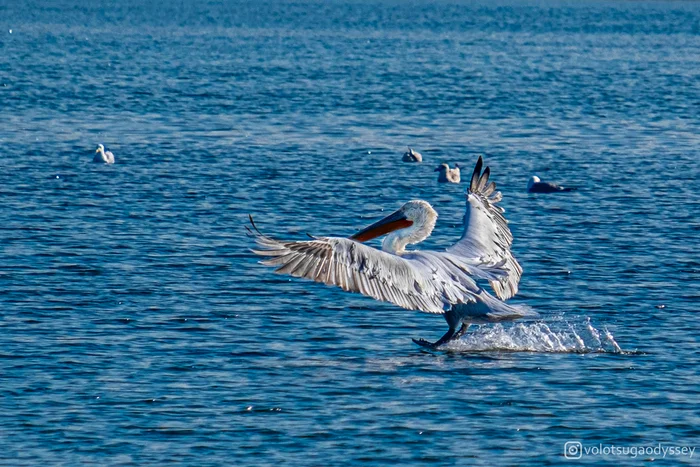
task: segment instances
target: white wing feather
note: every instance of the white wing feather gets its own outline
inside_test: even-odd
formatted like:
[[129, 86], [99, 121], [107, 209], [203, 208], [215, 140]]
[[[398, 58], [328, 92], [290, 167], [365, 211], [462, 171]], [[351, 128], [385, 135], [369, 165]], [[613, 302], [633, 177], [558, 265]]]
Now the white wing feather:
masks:
[[511, 247], [513, 240], [512, 234], [508, 226], [508, 222], [503, 215], [504, 210], [496, 204], [502, 199], [502, 194], [497, 190], [494, 182], [487, 182], [491, 171], [487, 166], [482, 174], [483, 161], [480, 156], [473, 173], [467, 195], [466, 212], [464, 218], [464, 231], [461, 239], [446, 251], [474, 262], [479, 269], [500, 269], [504, 274], [500, 277], [489, 282], [498, 297], [503, 300], [509, 299], [517, 293], [519, 283], [523, 270], [512, 254]]
[[[411, 252], [401, 256], [378, 250], [349, 239], [334, 237], [319, 237], [312, 240], [287, 242], [273, 239], [256, 231], [250, 231], [255, 238], [258, 248], [252, 252], [267, 258], [260, 263], [271, 266], [278, 266], [275, 272], [309, 279], [329, 285], [339, 286], [346, 291], [357, 292], [381, 301], [390, 302], [403, 308], [431, 313], [442, 313], [456, 303], [475, 303], [479, 288], [469, 276], [470, 266], [453, 255], [428, 252]], [[480, 272], [492, 278], [497, 277], [498, 271], [491, 275], [487, 272]]]

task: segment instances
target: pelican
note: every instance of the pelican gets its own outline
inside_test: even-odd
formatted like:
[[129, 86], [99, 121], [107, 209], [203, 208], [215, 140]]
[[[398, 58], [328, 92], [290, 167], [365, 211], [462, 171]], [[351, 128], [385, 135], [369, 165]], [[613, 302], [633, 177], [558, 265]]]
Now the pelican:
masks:
[[105, 163], [108, 164], [115, 164], [115, 159], [113, 154], [110, 150], [105, 152], [105, 148], [103, 144], [99, 144], [97, 149], [96, 154], [93, 159], [93, 162]]
[[410, 147], [408, 147], [408, 152], [404, 153], [402, 159], [403, 162], [411, 162], [418, 163], [422, 162], [422, 155]]
[[529, 193], [545, 193], [562, 192], [566, 192], [573, 191], [574, 188], [567, 187], [563, 187], [554, 183], [546, 182], [542, 182], [538, 176], [532, 176], [528, 182], [527, 188]]
[[461, 174], [459, 164], [456, 163], [454, 169], [450, 169], [448, 163], [443, 163], [434, 170], [439, 173], [438, 178], [438, 183], [461, 183]]
[[[443, 251], [406, 250], [407, 245], [415, 245], [426, 239], [434, 229], [438, 215], [428, 202], [421, 200], [409, 201], [392, 214], [347, 238], [335, 237], [313, 237], [306, 241], [280, 241], [262, 234], [249, 217], [253, 228], [247, 230], [257, 243], [254, 253], [267, 257], [261, 264], [278, 267], [275, 272], [309, 279], [361, 294], [408, 309], [443, 315], [450, 329], [437, 341], [429, 342], [424, 339], [412, 339], [420, 346], [434, 348], [460, 338], [472, 324], [506, 321], [538, 315], [528, 307], [504, 302], [517, 293], [522, 269], [510, 250], [513, 238], [501, 208], [496, 204], [503, 198], [493, 181], [489, 183], [490, 168], [486, 167], [482, 173], [483, 160], [480, 156], [473, 173], [467, 194], [462, 236], [455, 244]], [[362, 243], [385, 234], [380, 251]], [[489, 281], [496, 297], [477, 284], [476, 280]]]

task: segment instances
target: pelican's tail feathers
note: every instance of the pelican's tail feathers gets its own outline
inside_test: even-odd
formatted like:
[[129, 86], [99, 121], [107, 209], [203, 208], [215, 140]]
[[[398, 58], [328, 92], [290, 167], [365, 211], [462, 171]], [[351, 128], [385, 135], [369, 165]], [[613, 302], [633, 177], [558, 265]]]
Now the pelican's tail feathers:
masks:
[[490, 310], [486, 313], [490, 319], [495, 321], [508, 320], [512, 320], [522, 318], [534, 318], [540, 316], [534, 309], [527, 305], [521, 304], [513, 304], [507, 303], [491, 295], [483, 290], [479, 297], [482, 302]]

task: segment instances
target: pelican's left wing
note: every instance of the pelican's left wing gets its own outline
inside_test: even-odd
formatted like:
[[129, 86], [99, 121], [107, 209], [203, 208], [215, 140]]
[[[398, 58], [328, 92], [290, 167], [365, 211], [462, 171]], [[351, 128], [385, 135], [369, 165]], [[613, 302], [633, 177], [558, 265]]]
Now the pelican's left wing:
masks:
[[447, 252], [457, 255], [475, 263], [475, 267], [479, 268], [500, 269], [504, 274], [499, 278], [490, 281], [491, 286], [498, 297], [503, 300], [510, 298], [517, 293], [519, 283], [523, 270], [511, 251], [513, 236], [508, 226], [508, 222], [503, 215], [504, 211], [497, 203], [503, 198], [501, 192], [496, 190], [495, 182], [489, 182], [490, 168], [486, 167], [482, 174], [483, 161], [480, 155], [475, 167], [468, 190], [463, 236], [456, 244], [447, 249]]
[[250, 232], [255, 238], [258, 248], [252, 252], [268, 258], [260, 262], [265, 265], [277, 266], [275, 272], [304, 278], [339, 287], [346, 291], [357, 292], [381, 301], [390, 302], [403, 308], [431, 313], [444, 313], [445, 307], [452, 303], [474, 302], [474, 294], [465, 286], [435, 279], [437, 273], [444, 272], [433, 269], [429, 262], [408, 259], [372, 248], [350, 239], [335, 237], [314, 237], [308, 241], [282, 241], [271, 238], [259, 232], [253, 223], [255, 230]]

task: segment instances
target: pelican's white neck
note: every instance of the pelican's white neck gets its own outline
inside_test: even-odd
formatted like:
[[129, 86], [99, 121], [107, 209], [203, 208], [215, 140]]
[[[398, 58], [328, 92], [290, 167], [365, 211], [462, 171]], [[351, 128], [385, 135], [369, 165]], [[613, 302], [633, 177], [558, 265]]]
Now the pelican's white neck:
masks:
[[429, 237], [434, 229], [438, 215], [431, 205], [425, 201], [419, 200], [414, 200], [405, 204], [401, 209], [405, 213], [407, 218], [413, 222], [411, 226], [391, 232], [384, 239], [382, 243], [382, 250], [394, 254], [400, 254], [405, 252], [405, 247], [410, 244], [417, 244]]

